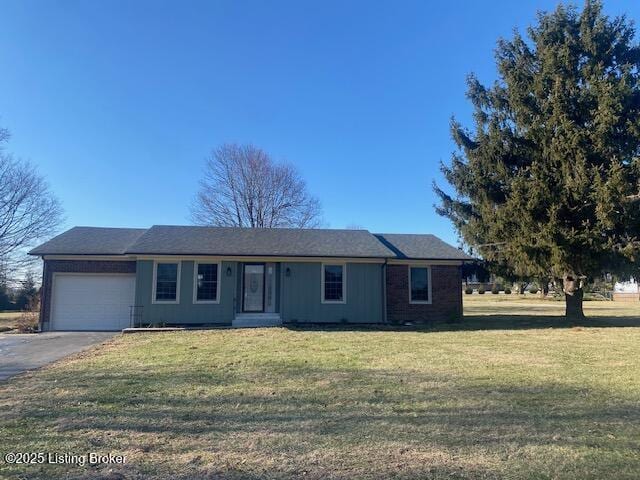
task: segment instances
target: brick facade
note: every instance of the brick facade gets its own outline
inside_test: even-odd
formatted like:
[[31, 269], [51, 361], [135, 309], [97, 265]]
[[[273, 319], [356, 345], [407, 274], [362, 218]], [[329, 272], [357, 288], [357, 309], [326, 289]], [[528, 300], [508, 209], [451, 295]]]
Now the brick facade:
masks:
[[41, 292], [40, 326], [41, 330], [48, 330], [51, 312], [51, 298], [53, 273], [136, 273], [136, 261], [88, 260], [45, 260], [43, 270], [43, 280]]
[[438, 321], [453, 321], [461, 319], [462, 313], [461, 267], [449, 265], [431, 265], [431, 282], [432, 304], [409, 304], [409, 265], [388, 265], [386, 276], [387, 306], [387, 318], [390, 323], [401, 323], [405, 322], [426, 323]]

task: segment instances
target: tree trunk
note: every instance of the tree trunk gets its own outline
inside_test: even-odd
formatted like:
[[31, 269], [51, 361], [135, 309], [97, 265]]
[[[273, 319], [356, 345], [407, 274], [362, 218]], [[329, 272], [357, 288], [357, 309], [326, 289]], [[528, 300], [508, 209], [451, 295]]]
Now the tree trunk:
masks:
[[563, 289], [565, 294], [566, 304], [566, 318], [572, 320], [581, 320], [585, 318], [583, 311], [583, 293], [581, 281], [571, 274], [566, 274], [563, 279]]
[[542, 299], [546, 298], [549, 292], [549, 289], [548, 284], [549, 286], [548, 280], [544, 279], [540, 281], [540, 290], [539, 295]]

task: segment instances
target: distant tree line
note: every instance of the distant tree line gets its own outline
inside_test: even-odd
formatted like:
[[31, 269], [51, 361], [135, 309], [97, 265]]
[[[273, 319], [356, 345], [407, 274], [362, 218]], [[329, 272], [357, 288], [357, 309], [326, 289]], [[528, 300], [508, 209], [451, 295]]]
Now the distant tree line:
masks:
[[39, 288], [36, 283], [32, 273], [28, 272], [23, 280], [12, 286], [4, 279], [0, 279], [0, 311], [7, 311], [18, 310], [22, 311], [29, 310], [37, 310], [39, 299]]

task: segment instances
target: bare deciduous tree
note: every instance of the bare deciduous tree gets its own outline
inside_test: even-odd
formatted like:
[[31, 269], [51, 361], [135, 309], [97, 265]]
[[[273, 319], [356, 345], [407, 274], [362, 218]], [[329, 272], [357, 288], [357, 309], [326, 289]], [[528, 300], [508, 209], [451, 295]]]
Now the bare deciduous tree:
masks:
[[204, 177], [200, 184], [200, 189], [191, 207], [191, 218], [194, 223], [202, 225], [247, 227], [260, 228], [314, 228], [319, 226], [321, 213], [320, 202], [307, 192], [306, 184], [294, 167], [288, 164], [275, 163], [266, 152], [252, 145], [225, 144], [213, 151], [206, 164]]
[[29, 260], [24, 254], [26, 249], [53, 233], [62, 220], [62, 210], [59, 202], [55, 196], [51, 193], [45, 180], [30, 163], [16, 159], [3, 150], [4, 144], [9, 138], [8, 130], [0, 129], [0, 262], [5, 278], [15, 276], [16, 269]]

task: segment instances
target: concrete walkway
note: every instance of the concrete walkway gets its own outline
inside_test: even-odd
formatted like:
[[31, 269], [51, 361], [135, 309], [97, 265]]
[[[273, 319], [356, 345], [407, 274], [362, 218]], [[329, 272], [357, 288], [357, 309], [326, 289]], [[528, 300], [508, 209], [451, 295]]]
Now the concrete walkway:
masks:
[[84, 350], [95, 344], [101, 343], [113, 337], [118, 332], [46, 332], [37, 334], [0, 334], [0, 381], [4, 381], [13, 376], [28, 370], [35, 369], [77, 352]]

